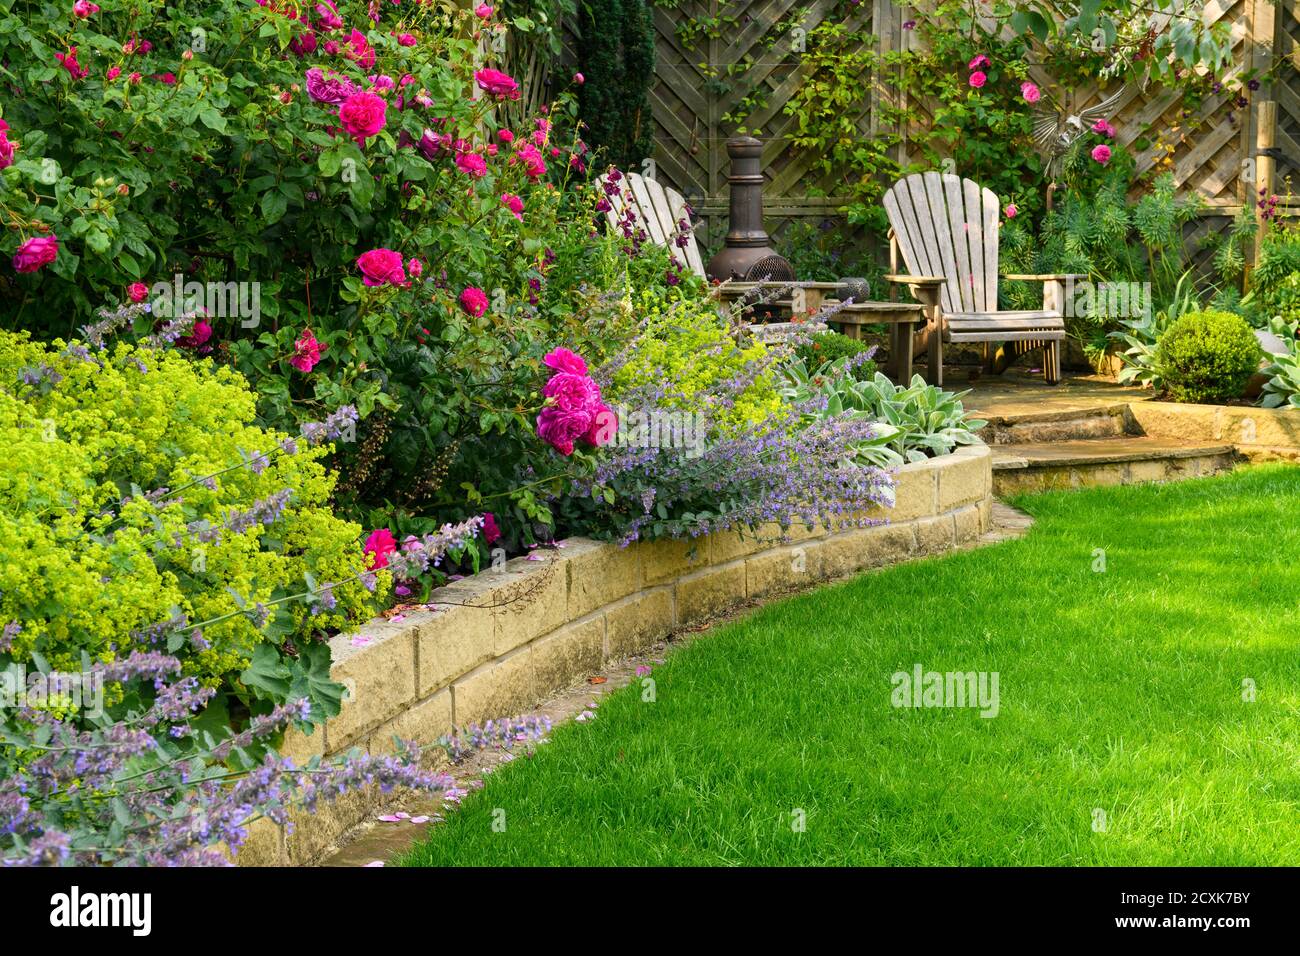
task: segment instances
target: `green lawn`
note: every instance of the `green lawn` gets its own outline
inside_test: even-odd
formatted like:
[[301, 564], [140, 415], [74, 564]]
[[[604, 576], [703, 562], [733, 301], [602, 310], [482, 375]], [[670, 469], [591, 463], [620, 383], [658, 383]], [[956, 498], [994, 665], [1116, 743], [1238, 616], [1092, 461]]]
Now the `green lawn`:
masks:
[[[1019, 501], [1039, 521], [1026, 539], [901, 566], [782, 601], [700, 637], [654, 671], [657, 701], [645, 704], [637, 685], [611, 696], [594, 722], [560, 727], [534, 758], [506, 765], [403, 862], [413, 865], [653, 865], [1300, 864], [1300, 468], [1272, 466], [1178, 484], [1044, 495]], [[998, 672], [1000, 712], [989, 720], [970, 709], [895, 709], [890, 676], [920, 663], [926, 670]], [[1243, 701], [1243, 678], [1258, 687], [1255, 702]], [[505, 809], [505, 832], [493, 830], [494, 808]], [[1105, 573], [1093, 571], [1097, 548], [1105, 549]], [[1093, 831], [1097, 808], [1106, 812], [1105, 832]], [[796, 809], [807, 815], [804, 833], [792, 827]]]

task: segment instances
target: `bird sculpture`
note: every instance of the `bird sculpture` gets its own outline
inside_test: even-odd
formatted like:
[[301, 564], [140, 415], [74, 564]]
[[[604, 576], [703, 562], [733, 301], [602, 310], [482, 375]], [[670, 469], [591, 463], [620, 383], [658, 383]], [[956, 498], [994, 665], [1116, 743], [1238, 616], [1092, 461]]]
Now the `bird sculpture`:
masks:
[[1056, 181], [1062, 170], [1065, 155], [1073, 144], [1088, 131], [1098, 120], [1107, 119], [1127, 88], [1122, 86], [1118, 91], [1095, 105], [1074, 113], [1049, 106], [1034, 108], [1033, 142], [1046, 159], [1046, 173], [1048, 181], [1048, 209], [1051, 209], [1051, 195], [1057, 185]]

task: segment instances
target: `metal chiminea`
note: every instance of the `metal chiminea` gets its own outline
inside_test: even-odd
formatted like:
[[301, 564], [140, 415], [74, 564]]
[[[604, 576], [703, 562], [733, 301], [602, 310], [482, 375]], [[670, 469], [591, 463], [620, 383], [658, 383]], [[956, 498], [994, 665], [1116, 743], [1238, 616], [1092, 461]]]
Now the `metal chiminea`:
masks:
[[729, 230], [725, 238], [725, 247], [708, 261], [706, 272], [710, 279], [750, 281], [793, 281], [794, 273], [788, 261], [777, 254], [763, 225], [763, 211], [761, 159], [762, 144], [757, 138], [743, 136], [727, 140], [726, 147], [730, 159], [729, 188]]

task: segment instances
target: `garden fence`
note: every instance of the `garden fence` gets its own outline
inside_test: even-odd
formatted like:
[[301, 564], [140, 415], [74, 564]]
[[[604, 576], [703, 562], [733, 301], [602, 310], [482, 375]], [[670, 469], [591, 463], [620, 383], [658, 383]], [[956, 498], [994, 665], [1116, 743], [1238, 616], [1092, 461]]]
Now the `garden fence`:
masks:
[[[689, 198], [703, 218], [698, 234], [706, 248], [718, 244], [726, 227], [726, 139], [742, 126], [764, 140], [768, 227], [779, 235], [790, 221], [832, 218], [846, 200], [815, 168], [815, 157], [790, 145], [795, 119], [785, 108], [808, 73], [806, 35], [825, 20], [874, 34], [879, 54], [920, 42], [918, 31], [904, 29], [905, 22], [924, 18], [924, 8], [880, 0], [862, 0], [846, 17], [836, 0], [679, 0], [674, 7], [651, 4], [657, 36], [656, 81], [650, 94], [655, 130], [654, 175]], [[1184, 106], [1179, 90], [1127, 88], [1112, 118], [1122, 145], [1143, 138], [1151, 144], [1135, 155], [1140, 173], [1167, 158], [1181, 192], [1200, 194], [1206, 210], [1185, 236], [1191, 251], [1201, 259], [1212, 254], [1199, 240], [1220, 229], [1254, 199], [1253, 152], [1257, 137], [1257, 101], [1276, 99], [1277, 184], [1300, 168], [1300, 0], [1210, 0], [1205, 6], [1206, 21], [1231, 23], [1235, 69], [1263, 69], [1280, 59], [1277, 79], [1252, 95], [1255, 101], [1245, 110], [1234, 103], [1236, 86], [1228, 75], [1221, 94], [1207, 96], [1191, 117], [1179, 117]], [[894, 157], [902, 162], [924, 161], [916, 139], [931, 123], [934, 104], [903, 95], [897, 78], [884, 67], [871, 81], [872, 92], [853, 117], [861, 137], [871, 137], [885, 131], [903, 136]], [[1073, 91], [1076, 111], [1103, 98], [1096, 85]], [[1053, 78], [1040, 69], [1033, 78], [1042, 87], [1054, 87]], [[888, 118], [906, 115], [904, 130]]]

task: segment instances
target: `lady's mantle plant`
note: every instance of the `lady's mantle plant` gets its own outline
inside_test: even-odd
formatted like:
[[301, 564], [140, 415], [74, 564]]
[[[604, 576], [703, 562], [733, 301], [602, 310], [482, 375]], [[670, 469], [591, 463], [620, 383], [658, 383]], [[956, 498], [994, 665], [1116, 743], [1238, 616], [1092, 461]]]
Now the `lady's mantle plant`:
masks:
[[[177, 353], [125, 345], [37, 344], [10, 333], [0, 333], [0, 442], [8, 459], [0, 483], [0, 621], [11, 625], [0, 648], [0, 660], [29, 661], [40, 655], [58, 670], [80, 668], [83, 656], [107, 664], [137, 651], [170, 653], [207, 686], [226, 684], [244, 707], [256, 711], [287, 698], [288, 677], [297, 673], [323, 717], [338, 705], [326, 691], [329, 650], [317, 638], [370, 617], [375, 592], [387, 587], [387, 574], [368, 576], [358, 526], [335, 518], [328, 505], [334, 477], [319, 463], [330, 441], [348, 437], [356, 411], [345, 410], [295, 436], [254, 427], [254, 398], [239, 375]], [[86, 329], [91, 342], [102, 342], [103, 324]], [[304, 591], [318, 592], [312, 602], [285, 600]]]

